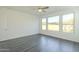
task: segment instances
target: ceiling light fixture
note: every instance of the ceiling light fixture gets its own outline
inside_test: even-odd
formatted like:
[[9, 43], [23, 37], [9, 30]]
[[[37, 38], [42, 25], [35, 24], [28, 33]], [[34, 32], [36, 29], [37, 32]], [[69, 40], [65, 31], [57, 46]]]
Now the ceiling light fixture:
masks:
[[38, 12], [42, 12], [43, 11], [40, 7], [40, 9], [38, 9]]

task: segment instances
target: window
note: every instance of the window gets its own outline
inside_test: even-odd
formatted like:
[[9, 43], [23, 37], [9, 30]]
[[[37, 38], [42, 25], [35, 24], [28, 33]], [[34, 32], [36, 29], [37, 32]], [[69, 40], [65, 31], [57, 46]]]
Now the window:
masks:
[[63, 20], [62, 18], [63, 24], [63, 32], [73, 32], [74, 21], [74, 17], [73, 13], [71, 14], [63, 15]]
[[46, 18], [42, 18], [42, 30], [46, 30]]
[[[74, 14], [73, 13], [70, 13], [70, 14], [65, 14], [65, 15], [63, 15], [61, 17], [59, 16], [48, 17], [46, 21], [46, 18], [42, 18], [42, 30], [46, 30], [47, 29], [48, 31], [62, 31], [62, 32], [73, 32], [74, 31]], [[61, 18], [61, 20], [58, 19]], [[61, 18], [62, 17], [62, 18]], [[62, 21], [61, 20], [62, 20]]]
[[59, 16], [54, 16], [56, 17], [49, 17], [48, 20], [48, 30], [59, 31]]

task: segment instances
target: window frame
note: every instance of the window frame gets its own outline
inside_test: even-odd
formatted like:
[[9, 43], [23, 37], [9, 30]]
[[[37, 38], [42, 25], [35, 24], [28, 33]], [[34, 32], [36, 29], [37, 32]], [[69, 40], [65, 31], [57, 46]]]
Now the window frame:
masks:
[[[44, 17], [42, 18], [41, 19], [41, 30], [43, 31], [47, 30], [47, 19], [48, 18]], [[44, 19], [46, 19], [46, 24], [44, 24], [42, 23], [42, 19], [46, 18]], [[44, 30], [42, 29], [42, 25], [46, 25], [46, 29]]]
[[[75, 13], [73, 11], [72, 13], [68, 13], [60, 15], [62, 16], [62, 32], [69, 33], [74, 33], [75, 31]], [[63, 24], [63, 17], [64, 15], [68, 15], [69, 14], [73, 14], [73, 24]], [[73, 31], [71, 32], [67, 32], [63, 31], [63, 25], [73, 25]]]
[[[75, 12], [66, 12], [68, 13], [64, 13], [57, 15], [50, 16], [42, 17], [41, 20], [41, 30], [43, 31], [47, 31], [56, 32], [69, 33], [75, 33]], [[63, 21], [63, 15], [68, 15], [69, 14], [73, 14], [73, 31], [71, 32], [64, 32], [63, 29], [63, 24], [64, 26]], [[54, 16], [59, 16], [59, 30], [58, 31], [52, 30], [48, 30], [48, 26], [49, 22], [48, 24], [48, 18], [51, 17], [56, 17]], [[46, 18], [46, 30], [42, 30], [42, 18]], [[69, 25], [71, 24], [66, 24]]]
[[[47, 19], [47, 30], [50, 31], [54, 31], [59, 32], [60, 30], [60, 16], [56, 15], [54, 16], [49, 16]], [[59, 22], [58, 20], [59, 24], [58, 22], [59, 28], [59, 30], [49, 30], [48, 28], [48, 24], [51, 24], [49, 23], [48, 22], [48, 18], [51, 17], [55, 17], [58, 16], [59, 18]], [[53, 24], [51, 25], [55, 25], [57, 24]]]

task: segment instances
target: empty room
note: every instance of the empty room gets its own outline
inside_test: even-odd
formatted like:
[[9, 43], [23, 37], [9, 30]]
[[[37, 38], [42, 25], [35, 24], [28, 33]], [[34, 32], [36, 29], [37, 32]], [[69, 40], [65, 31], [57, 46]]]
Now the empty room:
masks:
[[77, 6], [0, 6], [0, 52], [79, 52], [79, 7]]

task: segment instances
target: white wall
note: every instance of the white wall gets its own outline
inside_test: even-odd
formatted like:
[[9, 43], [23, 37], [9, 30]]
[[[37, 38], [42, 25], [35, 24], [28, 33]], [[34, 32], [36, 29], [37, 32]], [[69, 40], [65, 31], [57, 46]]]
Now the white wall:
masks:
[[45, 15], [40, 18], [40, 27], [41, 25], [41, 18], [44, 17], [53, 16], [58, 15], [58, 16], [63, 14], [72, 13], [72, 11], [75, 15], [75, 32], [74, 33], [70, 33], [60, 32], [52, 31], [44, 30], [46, 31], [41, 30], [41, 26], [40, 29], [40, 33], [43, 34], [52, 36], [65, 39], [73, 41], [79, 42], [79, 12], [76, 10], [66, 10], [64, 11], [58, 12]]
[[4, 38], [5, 34], [2, 34], [6, 32], [4, 31], [3, 30], [5, 26], [5, 19], [3, 20], [4, 17], [3, 16], [4, 14], [2, 9], [0, 7], [0, 40], [1, 40]]
[[26, 36], [39, 33], [39, 22], [38, 17], [33, 15], [21, 12], [14, 10], [4, 8], [0, 8], [0, 41], [11, 39], [19, 37]]

